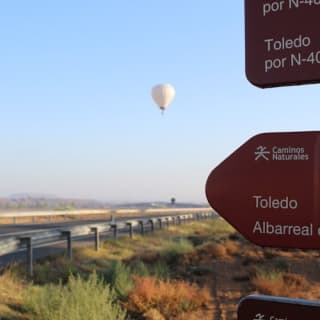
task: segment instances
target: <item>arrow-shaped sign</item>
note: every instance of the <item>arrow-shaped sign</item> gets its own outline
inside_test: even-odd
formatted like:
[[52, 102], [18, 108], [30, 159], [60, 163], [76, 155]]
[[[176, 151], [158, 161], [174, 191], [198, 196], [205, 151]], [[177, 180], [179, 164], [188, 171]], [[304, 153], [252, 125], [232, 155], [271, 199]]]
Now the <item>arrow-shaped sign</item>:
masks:
[[292, 299], [266, 296], [252, 295], [241, 300], [238, 309], [238, 320], [318, 320], [320, 317], [320, 303], [315, 301], [310, 301], [299, 299]]
[[249, 140], [232, 154], [217, 167], [212, 172], [208, 178], [206, 186], [206, 195], [211, 206], [223, 217], [248, 239], [254, 243], [263, 246], [295, 248], [320, 248], [320, 132], [293, 132], [289, 133], [269, 133], [257, 135]]

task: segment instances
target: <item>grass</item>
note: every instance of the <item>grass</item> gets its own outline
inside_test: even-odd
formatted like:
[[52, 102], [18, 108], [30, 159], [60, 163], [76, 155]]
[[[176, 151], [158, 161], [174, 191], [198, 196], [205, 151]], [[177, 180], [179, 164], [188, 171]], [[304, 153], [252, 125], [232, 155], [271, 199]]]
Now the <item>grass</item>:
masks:
[[294, 298], [302, 297], [304, 292], [308, 290], [309, 284], [305, 277], [299, 274], [292, 273], [284, 271], [280, 269], [275, 269], [257, 268], [256, 274], [251, 281], [252, 283], [260, 293], [269, 295], [291, 297], [296, 297]]
[[103, 243], [101, 248], [97, 253], [94, 249], [88, 248], [75, 249], [74, 254], [74, 258], [78, 261], [90, 261], [103, 266], [108, 263], [105, 261], [116, 260], [128, 260], [132, 259], [136, 256], [141, 256], [142, 260], [152, 260], [157, 257], [157, 254], [168, 257], [193, 251], [196, 246], [188, 238], [196, 236], [202, 239], [198, 244], [213, 238], [217, 235], [226, 234], [235, 230], [227, 224], [219, 219], [210, 220], [195, 222], [181, 226], [171, 226], [170, 229], [163, 229], [152, 234], [148, 234], [143, 237], [139, 235], [135, 235], [133, 239], [126, 237], [121, 238], [117, 240], [111, 240]]
[[168, 235], [172, 234], [179, 235], [186, 237], [195, 236], [195, 235], [199, 238], [215, 239], [216, 240], [234, 233], [236, 230], [222, 219], [218, 218], [216, 219], [212, 219], [201, 221], [194, 222], [189, 224], [183, 225], [183, 227], [179, 226], [171, 226], [170, 229], [164, 231], [164, 234], [168, 234]]

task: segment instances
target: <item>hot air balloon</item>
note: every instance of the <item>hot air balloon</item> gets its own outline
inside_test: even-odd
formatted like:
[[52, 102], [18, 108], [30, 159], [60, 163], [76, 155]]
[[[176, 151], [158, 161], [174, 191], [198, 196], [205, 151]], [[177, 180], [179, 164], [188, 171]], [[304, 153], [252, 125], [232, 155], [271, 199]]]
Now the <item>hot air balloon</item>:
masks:
[[158, 106], [161, 110], [163, 115], [165, 110], [172, 101], [175, 95], [175, 90], [173, 86], [169, 84], [158, 84], [152, 88], [152, 90], [151, 94], [153, 99]]

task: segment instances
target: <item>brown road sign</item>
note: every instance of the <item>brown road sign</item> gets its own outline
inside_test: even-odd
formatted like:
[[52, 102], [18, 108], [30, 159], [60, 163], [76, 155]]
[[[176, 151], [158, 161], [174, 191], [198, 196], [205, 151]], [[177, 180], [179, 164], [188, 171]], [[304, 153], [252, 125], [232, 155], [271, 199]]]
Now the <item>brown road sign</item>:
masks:
[[246, 74], [249, 81], [253, 84], [259, 87], [269, 87], [320, 82], [320, 30], [319, 26], [320, 12], [320, 0], [245, 0], [246, 67]]
[[255, 136], [239, 148], [210, 173], [206, 185], [206, 195], [211, 206], [223, 217], [248, 239], [257, 245], [264, 246], [288, 248], [320, 248], [320, 132], [290, 132], [288, 133], [268, 133]]
[[238, 309], [238, 320], [320, 320], [320, 302], [297, 299], [280, 298], [276, 297], [252, 295], [245, 298], [240, 302]]

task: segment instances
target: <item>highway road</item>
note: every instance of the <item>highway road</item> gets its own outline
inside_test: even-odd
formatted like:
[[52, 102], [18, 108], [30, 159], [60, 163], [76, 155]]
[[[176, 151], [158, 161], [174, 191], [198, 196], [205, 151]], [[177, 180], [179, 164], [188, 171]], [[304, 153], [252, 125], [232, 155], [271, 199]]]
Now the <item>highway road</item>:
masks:
[[[40, 232], [60, 228], [98, 223], [111, 222], [110, 220], [102, 219], [90, 219], [86, 220], [72, 220], [57, 222], [38, 223], [18, 224], [14, 224], [0, 225], [0, 239], [3, 239], [14, 236], [22, 236], [31, 233]], [[124, 218], [116, 220], [119, 221], [128, 220], [128, 218]]]
[[[91, 219], [87, 220], [76, 220], [57, 222], [29, 224], [22, 224], [0, 225], [0, 240], [2, 240], [13, 237], [19, 237], [45, 231], [64, 228], [65, 227], [77, 226], [101, 223], [110, 223], [110, 220], [102, 219]], [[49, 245], [34, 247], [33, 254], [35, 260], [60, 252], [66, 251], [66, 241], [62, 240]], [[26, 261], [26, 250], [22, 249], [17, 252], [1, 256], [0, 257], [0, 268], [1, 268], [14, 262]], [[77, 241], [72, 242], [72, 247], [90, 246], [94, 247], [94, 237], [92, 236], [77, 237], [73, 239]], [[118, 218], [115, 222], [122, 222], [130, 220], [144, 219], [149, 218], [145, 215], [141, 216], [134, 216]], [[109, 231], [109, 232], [100, 235], [102, 241], [113, 237], [113, 233]], [[124, 231], [118, 233], [121, 236], [128, 235], [128, 233]], [[135, 227], [133, 232], [139, 232], [139, 227]], [[157, 215], [157, 217], [168, 216], [164, 214], [162, 215]], [[148, 226], [146, 226], [144, 231], [148, 231]], [[148, 216], [152, 218], [154, 217]]]
[[[78, 226], [91, 224], [104, 223], [109, 223], [112, 221], [109, 219], [88, 219], [84, 220], [72, 220], [57, 222], [36, 223], [20, 224], [14, 224], [0, 225], [0, 240], [11, 237], [27, 235], [27, 234], [45, 231], [61, 228], [74, 226]], [[123, 222], [129, 220], [145, 219], [149, 217], [150, 219], [155, 216], [138, 215], [136, 216], [124, 217], [118, 218], [114, 221], [119, 222]], [[157, 217], [164, 217], [168, 214], [164, 214], [162, 215], [157, 215]]]

